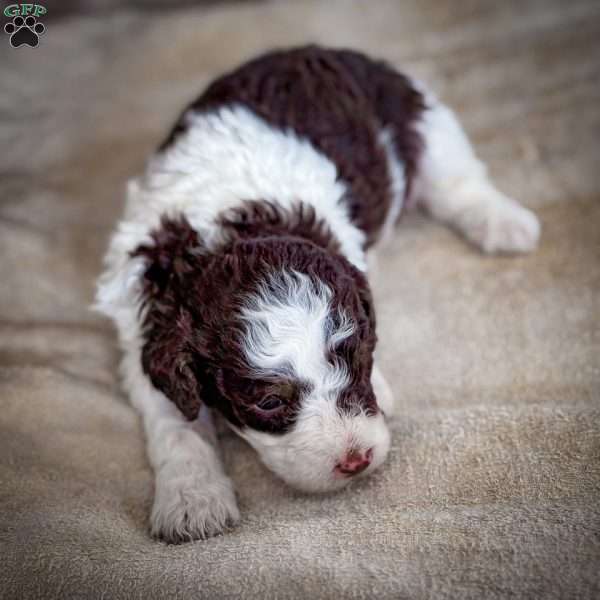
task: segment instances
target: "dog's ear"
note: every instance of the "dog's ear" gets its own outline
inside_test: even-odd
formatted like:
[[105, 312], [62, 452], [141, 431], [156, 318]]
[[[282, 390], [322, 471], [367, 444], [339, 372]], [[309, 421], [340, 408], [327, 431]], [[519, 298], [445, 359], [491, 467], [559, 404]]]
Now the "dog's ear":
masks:
[[166, 315], [162, 326], [155, 322], [148, 328], [142, 351], [142, 363], [144, 370], [150, 378], [154, 386], [165, 394], [179, 409], [188, 420], [196, 419], [202, 404], [202, 379], [203, 375], [202, 358], [193, 349], [193, 333], [190, 315], [182, 309], [178, 314]]
[[188, 304], [191, 295], [189, 274], [201, 268], [202, 247], [197, 235], [188, 222], [182, 219], [177, 221], [163, 220], [160, 227], [152, 235], [153, 243], [139, 247], [133, 255], [144, 257], [145, 266], [142, 289], [142, 366], [154, 386], [165, 394], [190, 421], [196, 418], [202, 404], [202, 382], [206, 375], [206, 359], [203, 350], [201, 326], [196, 321]]

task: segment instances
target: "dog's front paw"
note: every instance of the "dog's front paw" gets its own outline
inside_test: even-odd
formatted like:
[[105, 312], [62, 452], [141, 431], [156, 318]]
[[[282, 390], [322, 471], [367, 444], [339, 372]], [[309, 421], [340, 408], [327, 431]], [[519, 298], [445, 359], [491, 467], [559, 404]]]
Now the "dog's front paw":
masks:
[[535, 249], [538, 243], [541, 229], [539, 221], [534, 213], [508, 198], [502, 198], [483, 204], [475, 210], [475, 215], [470, 227], [466, 231], [468, 237], [487, 253], [527, 253]]
[[201, 472], [181, 474], [169, 473], [167, 468], [167, 472], [157, 473], [155, 498], [151, 516], [151, 530], [153, 535], [169, 543], [180, 543], [197, 539], [202, 539], [219, 534], [239, 520], [239, 513], [232, 484], [229, 478], [222, 474], [206, 474]]

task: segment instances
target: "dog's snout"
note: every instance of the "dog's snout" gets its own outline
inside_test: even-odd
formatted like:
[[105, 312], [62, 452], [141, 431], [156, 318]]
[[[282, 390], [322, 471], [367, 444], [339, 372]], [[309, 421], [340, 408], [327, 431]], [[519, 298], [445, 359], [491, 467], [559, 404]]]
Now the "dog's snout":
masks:
[[365, 471], [372, 461], [373, 449], [370, 448], [365, 452], [353, 449], [349, 451], [343, 459], [335, 467], [335, 471], [340, 474], [347, 476], [353, 476]]

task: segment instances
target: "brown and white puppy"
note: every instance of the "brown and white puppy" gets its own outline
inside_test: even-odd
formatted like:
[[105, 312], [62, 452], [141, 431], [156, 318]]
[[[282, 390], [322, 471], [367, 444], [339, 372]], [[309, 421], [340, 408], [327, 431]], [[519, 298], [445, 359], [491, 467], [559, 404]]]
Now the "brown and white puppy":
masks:
[[365, 252], [392, 229], [403, 207], [419, 200], [432, 215], [449, 223], [486, 251], [528, 251], [535, 247], [540, 233], [536, 217], [493, 187], [452, 112], [408, 79], [388, 66], [351, 51], [310, 47], [268, 54], [217, 80], [186, 110], [141, 177], [129, 182], [126, 212], [111, 242], [97, 296], [97, 307], [116, 322], [123, 351], [122, 373], [125, 387], [144, 420], [150, 460], [156, 472], [155, 500], [151, 518], [153, 533], [173, 542], [216, 534], [239, 518], [234, 492], [218, 458], [210, 411], [217, 410], [235, 431], [256, 449], [265, 464], [288, 483], [303, 490], [319, 492], [341, 488], [357, 475], [370, 473], [384, 461], [391, 442], [384, 416], [392, 413], [392, 395], [372, 359], [376, 338], [373, 303], [366, 276]]

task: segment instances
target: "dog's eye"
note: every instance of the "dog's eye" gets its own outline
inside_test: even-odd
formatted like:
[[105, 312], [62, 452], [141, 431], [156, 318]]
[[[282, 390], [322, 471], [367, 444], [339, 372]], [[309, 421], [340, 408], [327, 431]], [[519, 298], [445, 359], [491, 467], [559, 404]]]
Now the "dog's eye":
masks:
[[282, 399], [277, 396], [273, 395], [267, 395], [254, 405], [262, 412], [265, 413], [273, 413], [284, 407], [284, 404]]

